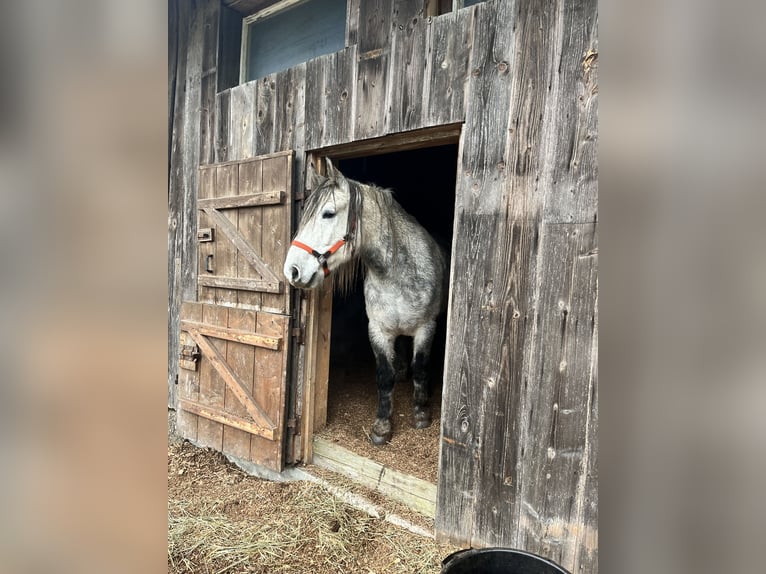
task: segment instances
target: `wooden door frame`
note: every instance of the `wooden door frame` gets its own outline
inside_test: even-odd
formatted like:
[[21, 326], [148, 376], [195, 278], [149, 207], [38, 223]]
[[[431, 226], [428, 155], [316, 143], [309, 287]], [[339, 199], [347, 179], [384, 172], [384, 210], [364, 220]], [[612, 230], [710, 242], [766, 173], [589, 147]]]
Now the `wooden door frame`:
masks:
[[[305, 348], [302, 390], [301, 433], [301, 458], [306, 463], [313, 463], [314, 434], [326, 424], [328, 393], [330, 341], [332, 322], [332, 289], [324, 288], [308, 292], [303, 302], [305, 306], [305, 329], [304, 336]], [[324, 170], [324, 158], [336, 160], [370, 156], [457, 143], [462, 150], [462, 122], [405, 132], [334, 146], [308, 152], [306, 165], [320, 166]]]

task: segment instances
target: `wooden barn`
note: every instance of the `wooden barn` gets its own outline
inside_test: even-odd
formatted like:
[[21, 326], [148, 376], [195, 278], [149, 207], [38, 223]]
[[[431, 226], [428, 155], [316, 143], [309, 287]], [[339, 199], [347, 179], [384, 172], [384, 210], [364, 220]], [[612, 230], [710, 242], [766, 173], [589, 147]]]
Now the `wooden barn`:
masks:
[[[574, 572], [597, 572], [598, 393], [597, 388], [597, 27], [597, 0], [169, 0], [168, 401], [177, 412], [179, 431], [196, 444], [220, 450], [237, 461], [279, 472], [298, 463], [314, 463], [371, 484], [434, 517], [436, 537], [459, 545], [515, 547], [546, 556]], [[451, 249], [449, 305], [436, 346], [432, 381], [434, 422], [431, 428], [414, 432], [402, 417], [390, 445], [374, 449], [363, 434], [374, 418], [374, 395], [363, 303], [354, 293], [344, 298], [328, 289], [305, 292], [289, 287], [281, 268], [304, 202], [311, 191], [310, 165], [321, 169], [326, 157], [350, 177], [392, 188], [398, 201]], [[343, 432], [368, 446], [344, 442]], [[397, 467], [392, 452], [411, 465]]]

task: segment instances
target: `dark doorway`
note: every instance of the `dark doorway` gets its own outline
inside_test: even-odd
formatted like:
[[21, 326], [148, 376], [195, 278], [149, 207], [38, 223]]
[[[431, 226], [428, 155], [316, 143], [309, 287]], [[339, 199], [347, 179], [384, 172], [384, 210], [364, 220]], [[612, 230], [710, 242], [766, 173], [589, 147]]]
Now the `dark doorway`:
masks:
[[[345, 296], [337, 293], [333, 296], [327, 426], [319, 435], [396, 470], [436, 483], [438, 471], [438, 443], [440, 435], [440, 413], [446, 327], [446, 314], [442, 315], [433, 346], [430, 367], [430, 385], [433, 422], [429, 429], [417, 430], [411, 427], [412, 383], [397, 384], [394, 391], [394, 434], [391, 444], [379, 448], [371, 445], [367, 434], [375, 416], [376, 404], [375, 365], [367, 333], [367, 322], [361, 276], [354, 289]], [[392, 189], [396, 200], [426, 228], [449, 254], [451, 248], [454, 213], [458, 144], [439, 146], [335, 161], [346, 177]]]

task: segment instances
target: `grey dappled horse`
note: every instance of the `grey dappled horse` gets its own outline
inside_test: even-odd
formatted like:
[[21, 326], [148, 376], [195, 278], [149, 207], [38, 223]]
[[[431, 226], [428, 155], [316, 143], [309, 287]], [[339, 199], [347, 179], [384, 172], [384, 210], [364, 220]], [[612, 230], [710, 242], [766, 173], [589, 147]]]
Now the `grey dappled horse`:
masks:
[[372, 442], [380, 446], [391, 439], [392, 390], [396, 378], [402, 378], [406, 372], [406, 357], [402, 348], [396, 341], [399, 336], [412, 337], [413, 345], [411, 368], [414, 386], [414, 427], [427, 428], [431, 422], [428, 400], [427, 368], [438, 316], [446, 305], [448, 269], [446, 255], [425, 229], [393, 199], [391, 190], [347, 179], [327, 160], [327, 177], [315, 175], [314, 190], [306, 201], [300, 226], [285, 259], [284, 274], [292, 286], [304, 289], [318, 288], [333, 271], [340, 275], [340, 280], [348, 282], [356, 263], [361, 263], [364, 273], [364, 291], [370, 342], [375, 356], [378, 399], [377, 417], [372, 427]]

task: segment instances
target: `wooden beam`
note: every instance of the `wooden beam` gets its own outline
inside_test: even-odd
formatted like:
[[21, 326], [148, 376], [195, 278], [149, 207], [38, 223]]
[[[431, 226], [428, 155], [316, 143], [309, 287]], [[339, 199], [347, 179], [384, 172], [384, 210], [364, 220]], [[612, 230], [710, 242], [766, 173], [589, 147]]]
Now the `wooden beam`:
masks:
[[242, 330], [225, 328], [193, 321], [181, 320], [181, 329], [190, 332], [195, 332], [203, 335], [265, 348], [277, 351], [281, 348], [282, 337], [265, 336]]
[[434, 518], [437, 490], [436, 485], [389, 468], [377, 462], [355, 454], [348, 450], [316, 436], [313, 441], [313, 464], [346, 476], [368, 488], [378, 491], [404, 504], [422, 514]]
[[251, 14], [256, 11], [261, 10], [278, 1], [279, 0], [222, 0], [223, 4], [245, 15]]
[[270, 192], [213, 198], [203, 199], [198, 200], [198, 209], [222, 209], [271, 205], [284, 203], [285, 197], [285, 191], [272, 191]]
[[243, 431], [260, 436], [269, 440], [275, 440], [275, 430], [262, 427], [241, 417], [184, 399], [179, 399], [179, 406], [183, 410]]
[[280, 0], [275, 2], [274, 2], [269, 5], [246, 17], [244, 21], [249, 24], [269, 17], [286, 10], [294, 7], [307, 1], [308, 0]]
[[[199, 166], [198, 170], [201, 171], [213, 167], [215, 168], [230, 165], [239, 165], [257, 162], [261, 162], [266, 159], [284, 156], [292, 156], [295, 150], [288, 150], [264, 154], [259, 154], [258, 156], [244, 159], [215, 161], [215, 166], [205, 165]], [[218, 99], [222, 96], [230, 97], [231, 90], [226, 90], [218, 94]]]
[[218, 229], [223, 232], [236, 247], [242, 255], [261, 275], [265, 280], [271, 283], [280, 283], [279, 279], [265, 262], [261, 258], [252, 246], [245, 240], [231, 221], [225, 216], [215, 209], [211, 208], [203, 208], [203, 210], [216, 224]]
[[263, 292], [274, 293], [282, 293], [282, 286], [281, 282], [274, 282], [248, 278], [235, 278], [212, 275], [200, 275], [198, 278], [198, 284], [202, 286]]
[[327, 147], [322, 150], [322, 156], [337, 159], [341, 159], [382, 154], [397, 151], [404, 151], [442, 145], [458, 143], [463, 123], [455, 123], [446, 125], [414, 130], [406, 132], [363, 140], [350, 143]]
[[188, 332], [200, 348], [205, 357], [207, 358], [226, 384], [245, 407], [258, 426], [265, 429], [275, 430], [276, 426], [269, 416], [265, 413], [257, 403], [252, 395], [242, 384], [223, 358], [220, 353], [208, 340], [205, 336], [193, 330]]

